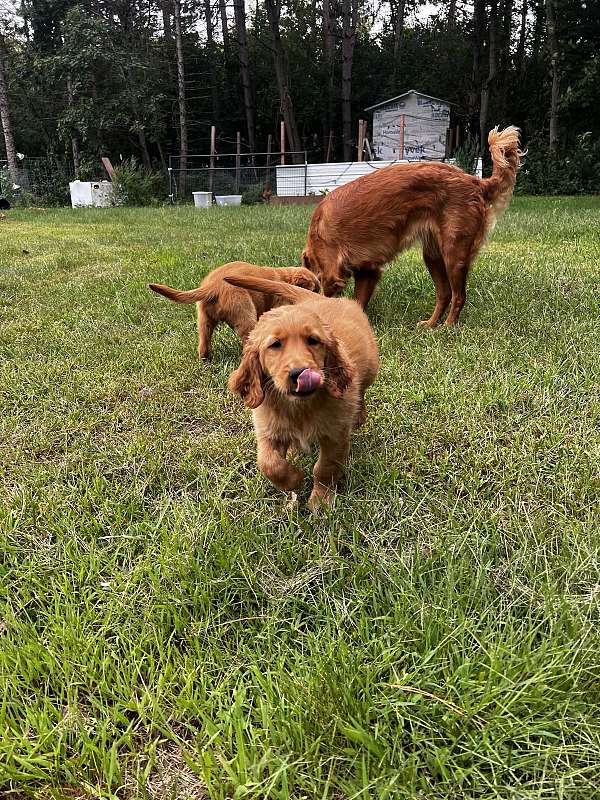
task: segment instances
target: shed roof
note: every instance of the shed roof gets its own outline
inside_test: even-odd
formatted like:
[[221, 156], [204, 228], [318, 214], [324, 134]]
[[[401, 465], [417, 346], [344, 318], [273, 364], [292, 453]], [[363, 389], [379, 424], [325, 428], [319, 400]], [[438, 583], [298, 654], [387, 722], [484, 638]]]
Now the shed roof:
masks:
[[364, 109], [366, 111], [371, 111], [382, 106], [384, 106], [396, 101], [411, 94], [415, 94], [447, 105], [454, 105], [449, 101], [440, 99], [416, 90], [408, 90], [400, 95], [380, 102]]

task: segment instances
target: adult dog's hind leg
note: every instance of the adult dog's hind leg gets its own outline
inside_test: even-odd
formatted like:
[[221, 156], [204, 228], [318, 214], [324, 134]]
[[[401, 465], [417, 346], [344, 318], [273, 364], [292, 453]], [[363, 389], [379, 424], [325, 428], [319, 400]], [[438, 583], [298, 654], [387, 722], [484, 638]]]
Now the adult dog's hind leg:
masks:
[[449, 313], [445, 322], [445, 326], [453, 326], [458, 322], [460, 314], [466, 299], [466, 286], [470, 264], [466, 261], [462, 261], [448, 270], [449, 281], [452, 292], [452, 299]]
[[452, 294], [444, 260], [436, 243], [432, 241], [428, 241], [424, 244], [423, 251], [423, 256], [428, 270], [430, 274], [435, 287], [436, 295], [436, 299], [435, 306], [430, 318], [417, 323], [421, 326], [431, 328], [436, 326], [439, 322], [447, 307], [450, 302]]

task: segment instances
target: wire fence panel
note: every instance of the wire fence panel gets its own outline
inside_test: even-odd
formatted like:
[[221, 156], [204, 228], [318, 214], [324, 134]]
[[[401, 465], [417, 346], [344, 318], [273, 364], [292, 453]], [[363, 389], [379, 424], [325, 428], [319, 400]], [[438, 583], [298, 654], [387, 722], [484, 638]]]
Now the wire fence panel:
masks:
[[9, 187], [12, 193], [26, 193], [32, 196], [34, 200], [44, 205], [67, 205], [69, 198], [69, 182], [74, 180], [75, 174], [74, 166], [71, 161], [58, 159], [52, 156], [36, 158], [27, 158], [19, 162], [18, 168], [10, 176], [6, 161], [0, 163], [3, 179], [2, 183]]
[[[210, 192], [214, 195], [242, 195], [244, 202], [254, 203], [266, 199], [276, 192], [276, 177], [281, 155], [276, 153], [216, 154], [191, 155], [187, 157], [187, 169], [181, 169], [179, 157], [174, 156], [169, 158], [169, 195], [172, 203], [192, 203], [194, 192]], [[294, 172], [293, 189], [299, 195], [306, 195], [306, 152], [285, 153], [285, 161]]]
[[[277, 193], [277, 166], [251, 166], [235, 168], [218, 167], [214, 168], [207, 167], [182, 170], [170, 168], [169, 173], [169, 194], [172, 203], [193, 203], [193, 192], [210, 192], [216, 195], [241, 195], [244, 202], [259, 202]], [[305, 164], [285, 167], [288, 172], [287, 182], [288, 188], [287, 193], [302, 196], [307, 195], [307, 170]]]

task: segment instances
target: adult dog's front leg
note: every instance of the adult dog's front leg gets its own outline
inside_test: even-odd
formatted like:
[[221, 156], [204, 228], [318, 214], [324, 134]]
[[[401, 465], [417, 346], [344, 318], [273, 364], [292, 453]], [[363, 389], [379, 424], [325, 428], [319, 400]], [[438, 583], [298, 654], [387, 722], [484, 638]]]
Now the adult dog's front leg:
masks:
[[381, 277], [381, 270], [373, 268], [374, 269], [361, 269], [354, 272], [354, 298], [364, 310], [366, 308], [378, 284]]
[[297, 489], [302, 483], [305, 477], [303, 471], [295, 468], [286, 461], [287, 445], [265, 438], [259, 438], [257, 444], [258, 466], [262, 473], [278, 488], [284, 491], [291, 491]]
[[336, 438], [319, 438], [320, 450], [319, 457], [313, 471], [314, 481], [313, 489], [307, 505], [313, 510], [320, 505], [329, 505], [331, 501], [333, 490], [339, 479], [342, 468], [347, 458], [349, 449], [349, 431], [340, 431]]

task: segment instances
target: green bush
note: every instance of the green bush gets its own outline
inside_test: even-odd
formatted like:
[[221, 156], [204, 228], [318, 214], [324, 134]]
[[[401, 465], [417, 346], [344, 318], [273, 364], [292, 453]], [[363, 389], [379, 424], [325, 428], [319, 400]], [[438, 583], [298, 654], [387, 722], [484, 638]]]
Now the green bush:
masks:
[[135, 206], [145, 206], [156, 205], [165, 200], [168, 193], [166, 180], [164, 175], [157, 171], [148, 170], [140, 166], [134, 157], [124, 160], [115, 170], [113, 181], [114, 192], [113, 201], [114, 205]]
[[33, 205], [57, 207], [70, 205], [69, 182], [73, 180], [73, 175], [69, 164], [61, 162], [53, 154], [48, 156], [31, 160], [26, 167], [29, 173], [29, 190], [21, 190], [18, 204], [23, 205]]
[[556, 157], [552, 157], [549, 152], [547, 141], [538, 136], [528, 141], [528, 151], [518, 177], [516, 191], [521, 194], [536, 195], [555, 195], [597, 193], [600, 186], [600, 142], [593, 139], [589, 131], [577, 137], [576, 144], [571, 150]]
[[479, 154], [479, 141], [468, 132], [467, 135], [461, 146], [456, 151], [454, 156], [456, 165], [468, 174], [475, 174], [477, 166], [477, 162]]
[[242, 204], [247, 205], [252, 205], [259, 204], [264, 202], [263, 191], [264, 193], [264, 186], [262, 183], [252, 186], [248, 186], [242, 194]]

